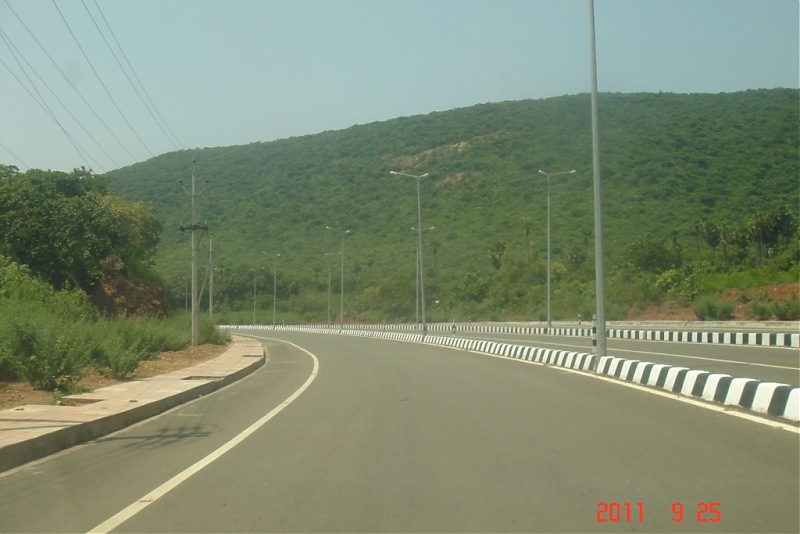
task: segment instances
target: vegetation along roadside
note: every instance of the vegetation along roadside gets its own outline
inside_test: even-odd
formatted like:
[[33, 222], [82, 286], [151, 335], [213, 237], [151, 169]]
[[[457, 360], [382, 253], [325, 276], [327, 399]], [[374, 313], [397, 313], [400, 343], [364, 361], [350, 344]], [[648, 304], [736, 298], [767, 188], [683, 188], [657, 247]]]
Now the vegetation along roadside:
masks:
[[[83, 387], [80, 382], [93, 373], [113, 379], [129, 378], [164, 351], [184, 351], [189, 344], [188, 313], [189, 291], [188, 236], [177, 228], [191, 217], [190, 199], [177, 183], [189, 177], [194, 159], [200, 180], [210, 179], [196, 207], [213, 234], [203, 233], [199, 291], [202, 310], [209, 309], [213, 273], [214, 321], [230, 324], [252, 323], [413, 322], [417, 316], [417, 253], [422, 252], [427, 320], [431, 322], [481, 320], [543, 320], [547, 315], [548, 270], [552, 279], [553, 320], [588, 319], [595, 311], [591, 144], [588, 94], [548, 99], [486, 104], [266, 143], [176, 151], [99, 176], [84, 168], [65, 173], [0, 165], [0, 381], [23, 381], [56, 397]], [[668, 318], [776, 320], [800, 321], [800, 246], [798, 236], [800, 90], [776, 89], [723, 94], [600, 94], [607, 320], [634, 319], [658, 311]], [[423, 251], [417, 251], [417, 201], [414, 182], [389, 174], [392, 170], [427, 176], [419, 182], [424, 232]], [[201, 315], [201, 343], [225, 343], [207, 312]], [[548, 183], [538, 171], [572, 170]], [[552, 208], [551, 228], [547, 223], [548, 197]]]

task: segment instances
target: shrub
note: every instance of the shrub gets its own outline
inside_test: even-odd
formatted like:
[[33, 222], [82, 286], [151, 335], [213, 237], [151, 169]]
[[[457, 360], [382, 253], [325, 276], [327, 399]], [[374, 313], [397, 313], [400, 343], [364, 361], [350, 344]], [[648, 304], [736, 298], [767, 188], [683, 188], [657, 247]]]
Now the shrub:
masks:
[[781, 303], [773, 303], [773, 313], [779, 320], [786, 321], [795, 321], [800, 320], [800, 300], [797, 295], [791, 296], [793, 297]]
[[773, 314], [773, 306], [761, 299], [757, 299], [750, 302], [750, 303], [747, 309], [747, 316], [757, 320], [767, 320], [771, 318]]
[[206, 315], [202, 315], [199, 319], [198, 326], [198, 333], [199, 343], [208, 343], [220, 345], [229, 342], [231, 339], [230, 333], [218, 329], [212, 319]]
[[733, 302], [727, 301], [718, 301], [712, 296], [703, 296], [694, 302], [693, 309], [697, 317], [702, 320], [729, 320], [733, 317], [733, 313], [735, 306]]
[[81, 378], [88, 361], [87, 355], [91, 352], [91, 341], [75, 333], [68, 324], [55, 322], [39, 323], [24, 318], [12, 321], [13, 336], [10, 349], [14, 357], [14, 365], [17, 374], [26, 380], [36, 389], [53, 391], [58, 388], [64, 388]]

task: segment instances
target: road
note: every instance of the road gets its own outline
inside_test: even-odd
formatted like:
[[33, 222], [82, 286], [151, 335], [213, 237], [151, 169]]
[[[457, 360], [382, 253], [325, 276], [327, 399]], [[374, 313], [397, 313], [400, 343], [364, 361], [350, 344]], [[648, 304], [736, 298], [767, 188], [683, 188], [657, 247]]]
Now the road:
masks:
[[796, 430], [737, 417], [580, 373], [434, 346], [342, 336], [265, 331], [265, 341], [269, 362], [248, 378], [136, 426], [0, 476], [0, 532], [86, 532], [96, 527], [117, 532], [621, 532], [797, 532], [800, 528], [799, 436]]
[[[607, 338], [607, 354], [623, 358], [660, 363], [740, 377], [787, 384], [800, 388], [800, 350], [793, 348], [741, 345], [728, 345], [659, 341], [651, 341]], [[540, 347], [592, 353], [592, 338], [562, 336], [494, 333], [458, 332], [457, 336], [474, 339], [480, 339]]]

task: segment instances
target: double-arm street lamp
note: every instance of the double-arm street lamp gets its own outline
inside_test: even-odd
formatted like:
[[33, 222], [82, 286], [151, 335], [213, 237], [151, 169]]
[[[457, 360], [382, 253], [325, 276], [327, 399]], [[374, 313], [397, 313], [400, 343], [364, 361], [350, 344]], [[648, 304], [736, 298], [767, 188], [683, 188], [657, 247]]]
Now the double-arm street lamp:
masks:
[[350, 233], [350, 229], [344, 230], [343, 231], [326, 225], [325, 229], [336, 231], [341, 233], [341, 248], [340, 252], [341, 256], [341, 283], [340, 310], [340, 332], [343, 328], [344, 314], [344, 243], [346, 235]]
[[[273, 283], [273, 330], [276, 326], [276, 308], [277, 286], [277, 258], [282, 255], [279, 253], [274, 255]], [[262, 254], [267, 254], [267, 252], [262, 252]]]
[[424, 286], [424, 265], [423, 258], [422, 235], [423, 230], [421, 212], [420, 182], [421, 178], [428, 177], [428, 172], [418, 176], [390, 170], [390, 174], [397, 176], [403, 176], [416, 179], [417, 187], [418, 227], [417, 225], [418, 237], [419, 269], [420, 291], [419, 291], [421, 302], [423, 336], [427, 334], [426, 312]]
[[552, 326], [551, 307], [551, 240], [550, 235], [551, 221], [550, 196], [550, 180], [551, 176], [556, 176], [566, 174], [572, 174], [577, 172], [574, 168], [573, 170], [553, 173], [549, 173], [539, 169], [538, 173], [547, 176], [547, 321], [548, 333]]

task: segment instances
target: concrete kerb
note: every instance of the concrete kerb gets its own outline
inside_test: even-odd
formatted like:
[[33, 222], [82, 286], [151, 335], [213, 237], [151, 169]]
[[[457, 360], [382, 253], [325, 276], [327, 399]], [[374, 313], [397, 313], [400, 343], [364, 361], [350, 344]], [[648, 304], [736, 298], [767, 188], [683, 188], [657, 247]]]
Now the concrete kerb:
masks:
[[[761, 415], [769, 415], [795, 422], [800, 421], [800, 389], [789, 385], [744, 378], [736, 378], [726, 375], [650, 362], [607, 356], [598, 359], [597, 373], [616, 379], [664, 390], [679, 395], [751, 411]], [[337, 328], [302, 326], [279, 326], [280, 330], [327, 334], [337, 334], [398, 340], [446, 346], [509, 358], [569, 368], [589, 372], [596, 355], [590, 354], [456, 337], [401, 333], [384, 330], [345, 328], [341, 332]], [[225, 329], [259, 330], [248, 325], [244, 327], [230, 326], [220, 327]], [[747, 336], [725, 336], [726, 340], [735, 339], [741, 344]], [[754, 337], [749, 344], [756, 344]]]
[[265, 364], [264, 348], [258, 341], [235, 335], [232, 345], [219, 357], [186, 369], [151, 378], [99, 389], [94, 392], [64, 397], [74, 405], [62, 406], [25, 406], [0, 411], [0, 472], [108, 434], [164, 412], [174, 407], [217, 390], [242, 378]]

